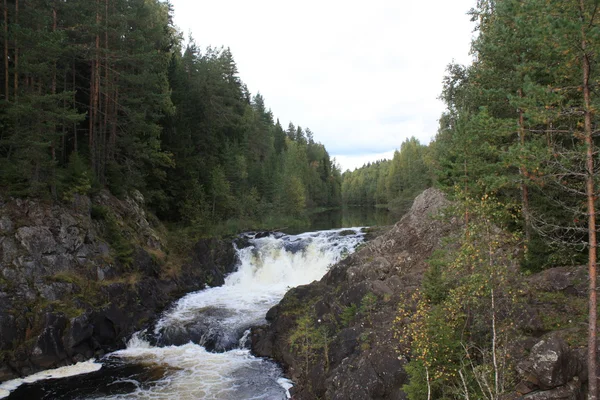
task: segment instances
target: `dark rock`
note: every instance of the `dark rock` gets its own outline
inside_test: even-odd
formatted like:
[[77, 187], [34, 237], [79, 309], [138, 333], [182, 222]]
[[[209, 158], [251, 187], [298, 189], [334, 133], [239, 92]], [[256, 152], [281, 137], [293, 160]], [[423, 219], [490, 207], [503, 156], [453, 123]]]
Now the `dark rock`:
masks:
[[231, 243], [227, 243], [214, 238], [202, 239], [195, 244], [192, 253], [191, 270], [197, 270], [202, 271], [208, 283], [212, 286], [219, 286], [223, 284], [225, 276], [234, 271], [236, 258], [235, 251]]
[[0, 233], [2, 234], [6, 234], [11, 232], [13, 228], [13, 224], [10, 218], [6, 215], [0, 217]]
[[133, 264], [135, 265], [137, 270], [141, 272], [146, 276], [153, 277], [158, 277], [160, 273], [160, 265], [153, 259], [149, 253], [141, 248], [137, 248], [134, 253], [134, 260]]
[[525, 360], [518, 364], [518, 369], [524, 381], [526, 381], [538, 387], [543, 390], [547, 390], [559, 387], [567, 384], [574, 377], [578, 377], [585, 368], [585, 364], [580, 358], [579, 354], [571, 351], [566, 343], [559, 336], [555, 335], [538, 342], [531, 350], [529, 357]]
[[552, 389], [533, 392], [526, 395], [521, 399], [525, 400], [582, 400], [582, 385], [580, 380], [576, 377], [566, 384]]
[[85, 314], [78, 317], [71, 319], [69, 329], [67, 329], [63, 340], [66, 348], [67, 354], [72, 357], [74, 362], [82, 361], [91, 358], [93, 354], [93, 345], [92, 338], [94, 331], [94, 327], [90, 324], [89, 315]]
[[575, 267], [555, 267], [532, 276], [528, 280], [529, 285], [538, 290], [548, 292], [563, 292], [567, 294], [574, 295], [585, 296], [587, 292], [587, 268]]
[[12, 263], [12, 262], [18, 253], [17, 247], [15, 241], [10, 237], [3, 237], [0, 243], [0, 259], [3, 263], [8, 264]]
[[51, 231], [46, 226], [27, 226], [18, 229], [16, 235], [22, 246], [31, 254], [36, 257], [40, 257], [45, 254], [51, 254], [57, 252], [57, 244]]
[[18, 339], [19, 333], [16, 323], [15, 318], [11, 315], [7, 313], [3, 312], [0, 315], [0, 350], [6, 350], [11, 348], [11, 343]]
[[[408, 381], [403, 368], [405, 361], [399, 359], [393, 344], [393, 325], [401, 293], [409, 293], [420, 285], [423, 273], [428, 267], [427, 260], [435, 249], [440, 247], [442, 238], [454, 232], [459, 225], [446, 223], [429, 217], [440, 212], [448, 203], [440, 191], [428, 190], [416, 199], [412, 209], [401, 221], [383, 235], [373, 240], [331, 268], [321, 281], [291, 289], [278, 305], [270, 309], [266, 317], [270, 325], [252, 329], [252, 351], [258, 355], [271, 357], [283, 365], [285, 371], [295, 383], [293, 395], [297, 400], [318, 398], [341, 399], [406, 399], [401, 387]], [[307, 367], [305, 358], [291, 349], [287, 340], [297, 327], [297, 317], [310, 316], [315, 326], [323, 327], [332, 335], [328, 342], [328, 354], [319, 349]], [[360, 305], [367, 294], [375, 294], [375, 304], [366, 309]]]
[[356, 327], [342, 329], [335, 337], [331, 345], [330, 358], [331, 365], [339, 365], [342, 361], [355, 352], [359, 344], [359, 338], [364, 329]]
[[63, 344], [62, 338], [67, 322], [65, 316], [61, 314], [47, 313], [45, 317], [45, 322], [43, 331], [38, 337], [30, 359], [33, 364], [42, 368], [48, 368], [56, 365], [57, 361], [63, 360], [68, 357]]

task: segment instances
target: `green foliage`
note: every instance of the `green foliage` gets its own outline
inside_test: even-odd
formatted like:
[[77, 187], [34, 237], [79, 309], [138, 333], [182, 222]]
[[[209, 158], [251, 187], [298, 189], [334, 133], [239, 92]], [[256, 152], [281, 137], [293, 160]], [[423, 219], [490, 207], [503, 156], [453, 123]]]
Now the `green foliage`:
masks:
[[130, 267], [133, 260], [132, 256], [133, 254], [133, 245], [125, 236], [116, 216], [111, 213], [106, 213], [104, 217], [105, 223], [105, 237], [114, 252], [115, 257], [121, 264], [127, 268]]
[[298, 354], [303, 360], [303, 373], [308, 376], [310, 366], [316, 360], [324, 358], [326, 371], [329, 366], [328, 347], [332, 337], [325, 326], [317, 326], [309, 314], [307, 313], [296, 319], [296, 327], [289, 336], [288, 341], [292, 350]]
[[352, 305], [345, 307], [340, 315], [341, 320], [342, 324], [343, 327], [347, 327], [351, 325], [351, 324], [354, 320], [356, 316], [358, 311], [358, 307], [354, 304], [350, 304]]
[[342, 191], [343, 203], [349, 205], [365, 205], [372, 206], [386, 204], [388, 208], [397, 214], [403, 214], [410, 206], [415, 197], [422, 191], [431, 185], [431, 173], [428, 158], [428, 147], [420, 144], [418, 140], [413, 137], [403, 142], [399, 151], [396, 151], [392, 160], [385, 160], [366, 165], [354, 171], [347, 171], [343, 174]]
[[422, 284], [422, 290], [425, 297], [427, 299], [434, 305], [442, 303], [446, 298], [448, 294], [448, 290], [446, 282], [444, 278], [443, 268], [447, 261], [446, 256], [447, 252], [443, 250], [437, 250], [428, 261], [429, 267], [424, 274]]
[[372, 324], [372, 314], [375, 312], [378, 300], [377, 296], [373, 292], [369, 292], [362, 298], [360, 306], [358, 312], [366, 317], [370, 324]]
[[469, 222], [464, 228], [463, 236], [455, 240], [456, 245], [435, 254], [430, 260], [430, 267], [424, 278], [421, 291], [416, 292], [401, 303], [395, 323], [400, 354], [411, 357], [407, 367], [411, 377], [409, 384], [404, 388], [410, 399], [426, 399], [429, 390], [432, 398], [462, 399], [466, 397], [496, 399], [509, 388], [512, 378], [505, 367], [509, 361], [503, 344], [508, 343], [515, 337], [513, 318], [518, 308], [519, 278], [508, 272], [516, 266], [510, 255], [519, 239], [518, 235], [512, 235], [494, 225], [510, 219], [503, 204], [487, 195], [478, 200], [469, 198], [459, 205], [456, 211], [460, 216], [469, 211]]
[[70, 155], [68, 165], [62, 172], [60, 180], [59, 191], [62, 195], [62, 199], [66, 201], [72, 201], [75, 194], [88, 195], [92, 187], [92, 173], [86, 160], [76, 152], [75, 152]]
[[7, 4], [7, 63], [0, 63], [0, 72], [12, 82], [7, 89], [1, 88], [0, 137], [0, 187], [3, 193], [13, 196], [33, 196], [72, 201], [74, 194], [86, 194], [105, 187], [120, 198], [134, 188], [143, 192], [147, 204], [158, 217], [196, 231], [194, 235], [227, 232], [242, 226], [266, 226], [278, 220], [289, 220], [296, 225], [304, 222], [307, 208], [339, 206], [341, 202], [341, 175], [323, 145], [315, 141], [311, 130], [293, 126], [287, 134], [273, 116], [260, 93], [252, 96], [240, 79], [232, 53], [228, 48], [199, 48], [191, 37], [186, 43], [172, 24], [172, 6], [162, 1], [107, 0], [101, 9], [83, 0], [52, 2], [33, 0], [17, 8], [14, 2]]
[[102, 220], [102, 221], [107, 219], [110, 211], [109, 211], [107, 207], [95, 204], [93, 204], [91, 208], [91, 218], [95, 220]]

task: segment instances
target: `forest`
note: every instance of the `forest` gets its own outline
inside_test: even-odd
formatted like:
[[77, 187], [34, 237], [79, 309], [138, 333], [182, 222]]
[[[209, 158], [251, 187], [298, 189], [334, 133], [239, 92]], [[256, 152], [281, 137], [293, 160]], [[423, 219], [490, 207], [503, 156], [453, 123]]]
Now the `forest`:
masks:
[[274, 117], [260, 94], [252, 95], [239, 77], [233, 56], [228, 48], [200, 48], [191, 37], [185, 40], [173, 25], [173, 10], [169, 3], [153, 0], [103, 0], [87, 1], [4, 0], [2, 16], [2, 110], [0, 118], [0, 187], [6, 195], [69, 201], [76, 194], [92, 194], [106, 187], [117, 197], [134, 188], [142, 191], [151, 210], [162, 220], [210, 234], [214, 228], [229, 221], [232, 230], [264, 226], [282, 226], [301, 217], [308, 208], [339, 206], [341, 200], [341, 174], [323, 145], [315, 141], [311, 131], [290, 123], [285, 129]]
[[[430, 262], [432, 266], [425, 276], [420, 294], [406, 301], [409, 305], [399, 311], [398, 321], [412, 321], [397, 331], [400, 342], [411, 347], [412, 358], [407, 368], [412, 380], [404, 389], [411, 399], [448, 398], [500, 398], [513, 383], [499, 365], [509, 364], [499, 340], [515, 340], [519, 336], [512, 325], [519, 305], [519, 291], [523, 290], [511, 265], [518, 262], [521, 273], [530, 274], [555, 266], [587, 264], [589, 269], [589, 302], [585, 324], [588, 330], [589, 399], [597, 399], [596, 358], [596, 209], [598, 205], [598, 133], [600, 26], [597, 1], [556, 1], [482, 0], [470, 11], [476, 34], [471, 45], [473, 60], [471, 65], [449, 64], [441, 96], [446, 105], [435, 140], [425, 147], [413, 139], [405, 141], [392, 160], [379, 161], [343, 175], [343, 200], [355, 204], [386, 204], [397, 207], [430, 184], [443, 188], [457, 203], [456, 213], [465, 223], [463, 236], [456, 242], [457, 248], [437, 254]], [[507, 254], [508, 247], [521, 249], [516, 258]]]
[[[596, 370], [596, 210], [598, 203], [598, 133], [600, 26], [597, 0], [479, 0], [470, 13], [476, 26], [470, 65], [449, 64], [440, 98], [447, 104], [434, 140], [426, 145], [411, 137], [400, 144], [392, 160], [381, 160], [343, 174], [310, 129], [290, 124], [285, 128], [274, 116], [260, 94], [252, 95], [239, 77], [231, 50], [224, 48], [201, 48], [191, 37], [185, 40], [173, 25], [171, 5], [155, 0], [3, 0], [0, 118], [0, 192], [9, 196], [69, 201], [77, 194], [91, 195], [107, 187], [116, 197], [134, 188], [143, 192], [149, 207], [160, 220], [207, 234], [246, 229], [290, 226], [312, 208], [348, 205], [383, 206], [402, 214], [421, 190], [434, 185], [445, 190], [456, 203], [455, 212], [464, 223], [464, 235], [432, 260], [419, 295], [406, 301], [407, 308], [399, 311], [399, 320], [410, 322], [398, 330], [399, 342], [411, 337], [411, 356], [407, 368], [412, 381], [405, 389], [410, 399], [499, 398], [512, 382], [500, 369], [500, 341], [515, 337], [510, 317], [518, 294], [518, 278], [509, 267], [517, 262], [520, 273], [531, 274], [556, 265], [589, 264], [589, 371]], [[589, 399], [597, 399], [596, 378], [590, 373]], [[506, 249], [518, 248], [516, 255]]]

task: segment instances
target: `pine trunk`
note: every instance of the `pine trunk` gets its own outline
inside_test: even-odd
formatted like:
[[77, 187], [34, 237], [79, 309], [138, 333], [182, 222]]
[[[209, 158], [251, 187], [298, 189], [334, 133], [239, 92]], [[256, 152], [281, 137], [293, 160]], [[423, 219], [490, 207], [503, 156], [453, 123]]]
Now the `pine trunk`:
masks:
[[4, 12], [4, 52], [5, 84], [5, 101], [9, 101], [9, 69], [8, 46], [8, 11], [7, 0], [4, 0], [3, 4]]
[[[521, 164], [519, 169], [522, 181], [521, 184], [522, 200], [522, 213], [524, 220], [525, 245], [528, 246], [531, 240], [530, 224], [529, 195], [528, 187], [526, 181], [528, 177], [528, 172], [523, 160]], [[525, 145], [525, 134], [524, 113], [522, 109], [519, 109], [518, 113], [519, 113], [518, 125], [520, 144], [523, 149]], [[518, 89], [519, 98], [523, 98], [523, 93], [522, 89]]]
[[[583, 52], [582, 59], [583, 71], [584, 121], [584, 137], [586, 148], [586, 187], [588, 222], [588, 244], [589, 254], [588, 258], [589, 278], [589, 313], [588, 348], [588, 400], [594, 400], [598, 398], [596, 357], [597, 349], [597, 334], [596, 330], [597, 320], [597, 278], [596, 274], [597, 254], [595, 199], [594, 169], [594, 150], [592, 126], [592, 113], [590, 87], [590, 56], [587, 50], [587, 41], [584, 27], [582, 23], [581, 33], [582, 35], [581, 48]], [[583, 16], [584, 6], [584, 1], [580, 0], [580, 10]]]
[[[15, 46], [14, 53], [14, 91], [13, 96], [16, 103], [18, 100], [18, 66], [19, 50], [17, 38], [15, 38], [14, 41], [14, 48]], [[15, 24], [18, 25], [19, 21], [18, 22], [19, 10], [19, 0], [15, 0]]]

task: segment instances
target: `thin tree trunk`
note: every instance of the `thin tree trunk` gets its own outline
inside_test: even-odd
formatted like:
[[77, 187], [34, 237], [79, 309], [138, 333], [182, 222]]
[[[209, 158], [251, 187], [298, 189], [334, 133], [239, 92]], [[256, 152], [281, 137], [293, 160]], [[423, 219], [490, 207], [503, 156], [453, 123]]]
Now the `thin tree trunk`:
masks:
[[[584, 124], [584, 138], [586, 146], [586, 187], [588, 222], [588, 243], [589, 253], [588, 258], [589, 280], [589, 319], [588, 342], [588, 400], [597, 400], [598, 396], [596, 359], [597, 347], [597, 278], [596, 274], [597, 252], [595, 197], [594, 172], [594, 147], [592, 133], [592, 112], [589, 80], [590, 76], [590, 57], [587, 51], [587, 41], [584, 27], [582, 23], [581, 32], [582, 36], [581, 47], [583, 54], [582, 58], [583, 66]], [[584, 0], [580, 0], [580, 9], [582, 17], [584, 10]]]
[[[15, 36], [14, 43], [15, 48], [14, 53], [14, 91], [13, 96], [16, 103], [18, 100], [18, 66], [19, 50], [17, 38]], [[15, 0], [15, 24], [18, 25], [19, 7], [19, 0]]]
[[[76, 74], [75, 61], [73, 61], [72, 68], [72, 75], [73, 105], [73, 109], [76, 109], [77, 106], [76, 101], [76, 89], [75, 91], [76, 83]], [[73, 150], [74, 152], [78, 152], [78, 140], [77, 123], [73, 121]]]
[[[54, 137], [51, 137], [50, 144], [51, 159], [52, 163], [51, 169], [52, 179], [50, 183], [50, 188], [53, 198], [57, 198], [57, 194], [55, 178], [55, 172], [56, 150], [54, 139], [56, 131], [56, 125], [54, 125], [51, 134]], [[51, 86], [51, 94], [55, 97], [57, 90], [56, 65], [56, 61], [54, 61], [53, 66], [53, 70]], [[52, 15], [53, 19], [52, 32], [55, 33], [57, 28], [57, 19], [56, 0], [53, 1]], [[40, 83], [40, 92], [41, 90], [41, 81]]]
[[89, 136], [90, 158], [92, 169], [97, 176], [98, 172], [97, 157], [96, 151], [97, 149], [96, 127], [98, 110], [99, 103], [98, 99], [99, 95], [99, 73], [100, 75], [99, 60], [100, 38], [98, 31], [100, 21], [99, 4], [99, 0], [96, 0], [96, 23], [95, 27], [96, 31], [95, 38], [95, 53], [92, 63], [90, 101], [90, 119]]
[[[522, 195], [522, 213], [524, 220], [524, 228], [526, 252], [531, 240], [531, 232], [530, 225], [531, 227], [529, 205], [529, 193], [526, 181], [529, 175], [523, 160], [521, 163], [519, 170], [522, 177], [521, 189]], [[524, 113], [522, 109], [518, 109], [519, 114], [518, 125], [520, 143], [522, 148], [525, 146], [525, 134]], [[519, 98], [523, 98], [523, 93], [522, 89], [518, 89]]]
[[426, 374], [427, 392], [427, 400], [431, 400], [431, 384], [430, 380], [429, 371], [427, 366], [425, 366]]
[[5, 79], [5, 101], [9, 101], [9, 69], [8, 46], [8, 11], [7, 0], [3, 0], [4, 14], [4, 57]]

